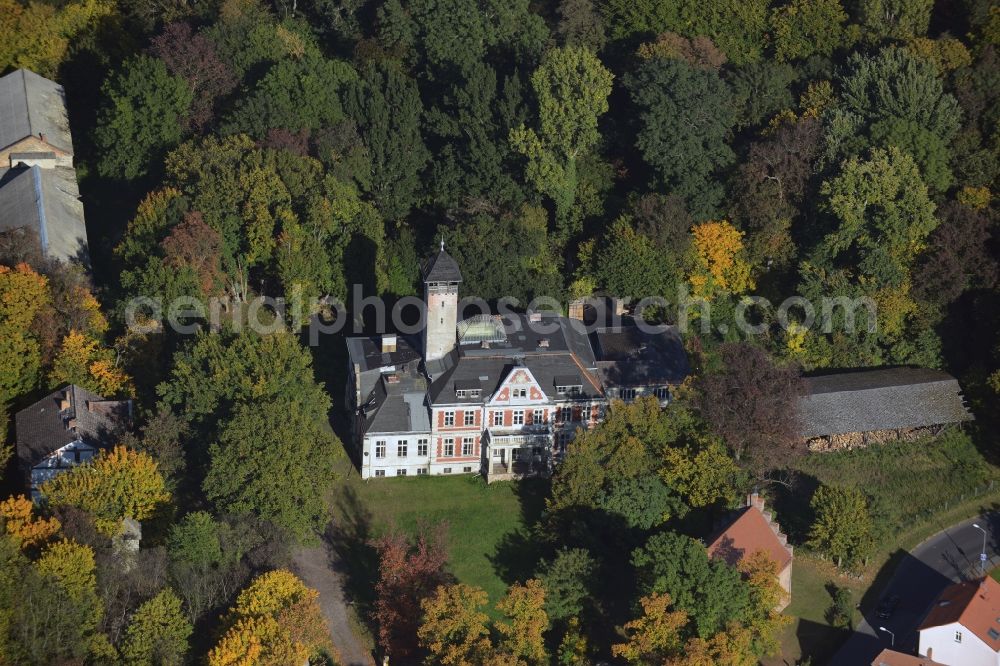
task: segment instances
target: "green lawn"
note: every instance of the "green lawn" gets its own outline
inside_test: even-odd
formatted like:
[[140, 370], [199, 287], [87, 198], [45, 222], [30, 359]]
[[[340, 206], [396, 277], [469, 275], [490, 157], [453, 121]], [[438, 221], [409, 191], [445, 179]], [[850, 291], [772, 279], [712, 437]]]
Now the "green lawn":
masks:
[[[834, 652], [847, 634], [828, 625], [825, 615], [832, 598], [826, 587], [829, 582], [853, 589], [855, 602], [872, 603], [879, 595], [879, 589], [891, 576], [891, 555], [912, 547], [922, 539], [959, 520], [978, 513], [1000, 490], [1000, 470], [984, 458], [967, 434], [952, 432], [935, 439], [929, 438], [910, 443], [900, 442], [851, 451], [803, 456], [794, 462], [794, 487], [777, 491], [774, 499], [779, 521], [797, 545], [793, 574], [793, 600], [786, 612], [796, 620], [783, 634], [783, 659], [808, 654], [820, 662]], [[880, 544], [867, 569], [860, 578], [843, 575], [828, 563], [810, 555], [803, 544], [812, 518], [808, 505], [813, 491], [821, 483], [859, 487], [870, 497]], [[784, 662], [769, 660], [767, 664]]]
[[796, 487], [791, 493], [782, 493], [776, 506], [780, 520], [797, 542], [804, 539], [812, 518], [807, 506], [812, 493], [819, 483], [858, 487], [871, 498], [872, 512], [881, 542], [890, 546], [898, 544], [900, 535], [912, 529], [915, 524], [925, 522], [978, 494], [989, 492], [989, 483], [1000, 481], [1000, 470], [984, 458], [969, 436], [958, 431], [951, 431], [937, 438], [927, 438], [914, 442], [899, 442], [851, 451], [803, 456], [795, 461]]
[[502, 597], [510, 581], [528, 577], [534, 564], [531, 555], [530, 540], [522, 538], [526, 524], [535, 520], [541, 509], [547, 482], [538, 480], [487, 485], [479, 476], [428, 477], [363, 481], [354, 472], [334, 497], [334, 517], [338, 524], [368, 523], [362, 531], [373, 537], [394, 526], [415, 534], [422, 524], [434, 524], [443, 521], [448, 523], [450, 558], [449, 570], [462, 582], [486, 589], [493, 604]]

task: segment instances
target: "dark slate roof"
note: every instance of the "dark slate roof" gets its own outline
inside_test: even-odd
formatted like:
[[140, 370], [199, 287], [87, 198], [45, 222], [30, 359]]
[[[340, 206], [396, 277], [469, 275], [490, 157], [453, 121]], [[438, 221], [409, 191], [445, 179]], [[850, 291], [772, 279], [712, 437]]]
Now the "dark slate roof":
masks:
[[676, 327], [664, 326], [645, 330], [633, 323], [626, 323], [620, 326], [597, 328], [590, 336], [597, 358], [597, 364], [603, 380], [610, 386], [647, 386], [659, 384], [676, 384], [682, 382], [691, 371], [681, 337]]
[[805, 438], [848, 433], [923, 427], [971, 420], [974, 418], [965, 405], [957, 380], [942, 371], [918, 368], [888, 368], [806, 378], [807, 392], [800, 402], [801, 435]]
[[366, 434], [409, 432], [430, 432], [429, 408], [426, 402], [427, 388], [426, 380], [414, 373], [399, 373], [394, 376], [394, 380], [390, 382], [387, 376], [383, 375], [374, 390], [374, 404], [366, 413], [367, 421]]
[[[52, 393], [17, 413], [15, 418], [17, 455], [19, 463], [26, 469], [33, 466], [58, 449], [78, 439], [96, 446], [108, 445], [125, 428], [131, 416], [132, 401], [111, 401], [75, 385], [70, 385]], [[63, 410], [61, 402], [68, 399], [68, 407]], [[75, 428], [72, 422], [75, 418]]]
[[63, 87], [26, 69], [19, 69], [0, 78], [0, 149], [10, 146], [27, 137], [43, 135], [48, 144], [71, 155], [73, 150]]
[[64, 261], [75, 261], [89, 265], [86, 226], [74, 169], [63, 167], [48, 169], [33, 166], [10, 169], [0, 169], [0, 231], [22, 228], [28, 228], [35, 232], [41, 243], [41, 249], [46, 256]]
[[380, 336], [358, 337], [349, 337], [346, 342], [348, 347], [350, 362], [359, 365], [362, 372], [389, 366], [399, 366], [420, 359], [420, 353], [417, 347], [410, 338], [404, 336], [396, 335], [396, 351], [382, 353], [382, 342]]
[[462, 276], [457, 263], [442, 247], [438, 254], [427, 261], [424, 265], [422, 273], [424, 282], [450, 282], [454, 283], [462, 281]]

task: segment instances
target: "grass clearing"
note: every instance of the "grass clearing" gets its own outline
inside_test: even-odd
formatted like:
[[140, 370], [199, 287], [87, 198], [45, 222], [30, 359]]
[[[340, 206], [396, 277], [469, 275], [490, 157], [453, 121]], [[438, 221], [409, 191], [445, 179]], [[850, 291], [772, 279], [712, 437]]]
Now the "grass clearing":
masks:
[[[891, 577], [890, 558], [901, 550], [908, 550], [928, 537], [991, 506], [1000, 496], [1000, 470], [984, 457], [967, 434], [954, 429], [937, 437], [911, 442], [897, 442], [857, 450], [803, 456], [794, 462], [794, 489], [777, 491], [774, 505], [778, 519], [798, 548], [793, 570], [793, 600], [786, 613], [797, 619], [783, 634], [782, 660], [807, 655], [821, 663], [833, 654], [848, 634], [829, 625], [825, 616], [832, 600], [826, 586], [829, 582], [852, 589], [855, 603], [875, 603], [882, 587]], [[880, 545], [860, 577], [843, 575], [828, 562], [815, 557], [803, 546], [813, 517], [808, 503], [816, 488], [822, 483], [859, 488], [870, 497]], [[860, 613], [855, 612], [855, 622], [860, 621]]]
[[882, 543], [897, 546], [901, 535], [912, 530], [915, 524], [926, 522], [973, 497], [989, 492], [991, 484], [1000, 480], [1000, 470], [986, 459], [967, 434], [955, 429], [934, 438], [925, 438], [912, 442], [897, 442], [849, 451], [804, 456], [795, 461], [796, 489], [789, 493], [783, 493], [775, 506], [782, 524], [798, 544], [805, 540], [812, 517], [807, 505], [816, 487], [821, 483], [859, 488], [871, 498], [872, 512]]
[[364, 532], [372, 538], [395, 526], [414, 535], [425, 524], [448, 523], [450, 563], [448, 568], [460, 581], [486, 589], [493, 605], [505, 594], [510, 577], [525, 578], [531, 571], [520, 571], [521, 565], [528, 567], [534, 563], [519, 561], [525, 552], [524, 529], [539, 515], [548, 481], [536, 480], [488, 484], [480, 477], [468, 475], [421, 477], [364, 481], [354, 472], [343, 484], [334, 500], [334, 519], [339, 524], [367, 523]]

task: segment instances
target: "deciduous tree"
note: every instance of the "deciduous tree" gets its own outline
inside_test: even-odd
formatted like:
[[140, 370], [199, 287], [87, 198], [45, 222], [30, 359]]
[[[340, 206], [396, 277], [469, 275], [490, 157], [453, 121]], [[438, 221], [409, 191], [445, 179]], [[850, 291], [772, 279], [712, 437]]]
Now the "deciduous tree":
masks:
[[815, 519], [811, 528], [809, 544], [827, 554], [837, 562], [837, 566], [856, 566], [867, 560], [874, 547], [874, 526], [866, 498], [859, 489], [824, 485], [817, 489], [809, 505], [815, 514]]
[[796, 453], [799, 440], [798, 401], [804, 390], [797, 368], [777, 365], [761, 347], [746, 343], [727, 343], [720, 347], [719, 352], [723, 367], [720, 371], [703, 375], [700, 382], [701, 397], [700, 409], [716, 433], [726, 441], [737, 460], [749, 465], [758, 473], [783, 465]]
[[681, 195], [696, 216], [709, 216], [718, 204], [722, 195], [721, 186], [711, 178], [717, 170], [732, 163], [736, 157], [726, 141], [729, 132], [736, 122], [736, 114], [729, 87], [714, 70], [693, 67], [682, 61], [657, 58], [642, 63], [634, 73], [624, 80], [637, 109], [638, 129], [637, 145], [647, 163], [656, 170], [659, 180], [669, 192]]
[[182, 78], [169, 74], [163, 62], [145, 55], [140, 55], [126, 61], [115, 75], [107, 80], [102, 90], [104, 104], [100, 112], [94, 138], [101, 155], [98, 165], [99, 172], [106, 177], [130, 180], [160, 170], [159, 162], [168, 150], [180, 143], [184, 133], [193, 96], [191, 90]]
[[114, 535], [120, 532], [124, 517], [142, 521], [154, 514], [159, 505], [171, 499], [156, 464], [148, 454], [134, 451], [119, 446], [110, 451], [101, 453], [90, 463], [78, 466], [44, 483], [40, 489], [52, 506], [70, 505], [79, 507], [94, 514], [97, 527], [106, 535]]
[[492, 647], [489, 635], [488, 617], [481, 609], [487, 603], [488, 595], [484, 590], [464, 584], [440, 585], [434, 595], [421, 601], [423, 619], [418, 634], [421, 644], [429, 653], [430, 662], [447, 666], [478, 666], [491, 654]]
[[30, 499], [23, 496], [12, 496], [0, 503], [0, 521], [5, 532], [23, 549], [27, 549], [39, 546], [54, 536], [59, 530], [61, 526], [60, 522], [55, 517], [47, 518], [35, 515], [34, 504]]
[[393, 659], [405, 659], [414, 654], [417, 647], [417, 632], [420, 621], [421, 603], [450, 579], [444, 570], [448, 557], [446, 542], [446, 525], [442, 524], [431, 530], [423, 530], [414, 543], [404, 533], [397, 531], [388, 533], [375, 542], [379, 555], [379, 576], [375, 588], [376, 595], [373, 617], [378, 626], [378, 638], [381, 649]]
[[528, 664], [547, 664], [547, 651], [545, 645], [544, 633], [548, 628], [548, 617], [545, 610], [546, 590], [538, 579], [529, 579], [523, 584], [516, 583], [510, 587], [506, 596], [498, 603], [497, 608], [510, 620], [497, 622], [496, 627], [501, 636], [498, 647], [503, 653]]
[[531, 78], [539, 108], [538, 129], [522, 127], [511, 130], [510, 140], [515, 149], [527, 157], [526, 177], [539, 190], [554, 201], [557, 217], [566, 221], [574, 202], [578, 181], [577, 160], [598, 141], [597, 119], [607, 111], [613, 76], [593, 53], [581, 47], [564, 47], [551, 50], [545, 54], [541, 64]]
[[626, 642], [612, 645], [612, 654], [633, 664], [664, 663], [678, 655], [682, 646], [682, 632], [688, 621], [687, 613], [682, 610], [671, 610], [674, 605], [669, 595], [655, 593], [640, 599], [643, 612], [640, 617], [625, 624]]
[[189, 647], [188, 640], [194, 630], [182, 612], [181, 599], [168, 587], [141, 605], [131, 617], [121, 652], [125, 664], [139, 666], [156, 664], [164, 666], [178, 666], [183, 663]]

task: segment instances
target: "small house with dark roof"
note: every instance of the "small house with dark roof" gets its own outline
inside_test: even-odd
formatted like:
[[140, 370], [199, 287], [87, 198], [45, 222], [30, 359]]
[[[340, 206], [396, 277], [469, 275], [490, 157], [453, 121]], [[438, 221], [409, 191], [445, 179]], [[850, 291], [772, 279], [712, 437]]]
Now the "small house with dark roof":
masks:
[[911, 440], [927, 434], [935, 434], [948, 425], [974, 419], [966, 406], [957, 380], [944, 372], [934, 369], [901, 367], [858, 371], [805, 378], [807, 393], [799, 400], [800, 434], [811, 451], [820, 451], [857, 448], [873, 443], [902, 439]]
[[38, 495], [37, 489], [41, 484], [67, 469], [92, 459], [100, 449], [110, 445], [127, 428], [132, 416], [132, 400], [110, 400], [75, 385], [69, 385], [48, 395], [35, 403], [17, 412], [15, 419], [18, 466], [34, 500]]
[[709, 557], [723, 560], [733, 567], [737, 566], [742, 559], [758, 551], [763, 551], [777, 564], [778, 580], [785, 594], [783, 599], [776, 610], [783, 610], [791, 602], [792, 586], [792, 567], [794, 552], [780, 526], [774, 519], [772, 512], [767, 510], [763, 498], [755, 493], [747, 497], [746, 507], [739, 511], [714, 538], [710, 540], [707, 548]]
[[463, 279], [457, 263], [442, 247], [423, 267], [426, 315], [419, 343], [403, 336], [360, 337], [347, 340], [350, 361], [348, 407], [354, 411], [355, 434], [364, 478], [433, 474], [482, 473], [489, 481], [548, 474], [576, 433], [600, 423], [612, 399], [631, 401], [642, 395], [654, 395], [665, 405], [671, 388], [689, 374], [686, 356], [677, 330], [669, 327], [641, 329], [632, 321], [590, 329], [580, 320], [546, 312], [480, 314], [458, 321], [458, 289]]
[[1000, 584], [991, 577], [987, 576], [982, 579], [953, 584], [942, 591], [919, 627], [919, 653], [948, 666], [998, 666], [1000, 662]]

